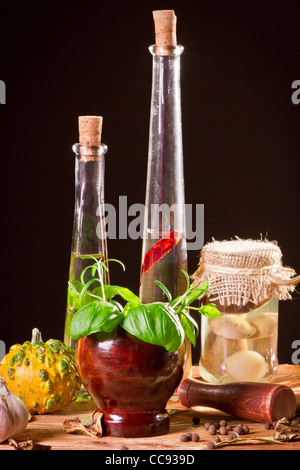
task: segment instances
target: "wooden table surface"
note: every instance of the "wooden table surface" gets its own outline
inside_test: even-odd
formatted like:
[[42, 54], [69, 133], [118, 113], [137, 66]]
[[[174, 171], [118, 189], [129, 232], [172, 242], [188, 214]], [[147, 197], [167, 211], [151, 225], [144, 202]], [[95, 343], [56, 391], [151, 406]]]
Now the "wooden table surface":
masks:
[[[264, 424], [237, 419], [217, 410], [205, 407], [195, 407], [191, 409], [186, 409], [180, 405], [175, 394], [167, 404], [167, 409], [171, 411], [171, 419], [170, 432], [162, 436], [146, 438], [121, 438], [106, 436], [97, 439], [81, 434], [68, 434], [64, 431], [62, 426], [65, 419], [71, 419], [77, 417], [81, 419], [90, 417], [94, 410], [93, 402], [77, 402], [54, 413], [43, 415], [36, 415], [32, 417], [25, 431], [14, 440], [18, 442], [24, 441], [29, 434], [33, 436], [36, 442], [51, 446], [51, 450], [92, 450], [119, 451], [124, 444], [130, 450], [150, 450], [154, 452], [165, 451], [188, 451], [207, 450], [207, 444], [212, 438], [204, 427], [205, 421], [218, 421], [225, 418], [229, 424], [246, 423], [250, 429], [249, 435], [241, 437], [263, 437], [272, 438], [274, 431], [265, 429]], [[277, 377], [273, 382], [290, 386], [295, 392], [297, 399], [297, 409], [299, 414], [300, 398], [300, 365], [279, 365]], [[239, 443], [220, 447], [219, 450], [300, 450], [300, 439], [282, 444], [267, 444], [263, 442]], [[199, 433], [200, 441], [180, 442], [180, 436], [186, 432]], [[13, 450], [6, 442], [0, 445], [0, 450]], [[199, 378], [198, 367], [193, 366], [193, 377]], [[192, 419], [195, 415], [200, 417], [200, 424], [194, 425]]]

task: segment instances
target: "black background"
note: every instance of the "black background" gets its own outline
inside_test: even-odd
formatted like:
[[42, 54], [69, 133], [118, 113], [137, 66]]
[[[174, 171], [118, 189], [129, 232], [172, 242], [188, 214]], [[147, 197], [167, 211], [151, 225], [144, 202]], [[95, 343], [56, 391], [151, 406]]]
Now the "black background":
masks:
[[[43, 339], [63, 337], [64, 321], [74, 203], [74, 156], [71, 147], [78, 140], [77, 119], [79, 115], [101, 114], [104, 118], [102, 140], [110, 147], [106, 156], [105, 199], [117, 208], [119, 195], [127, 195], [129, 204], [144, 203], [147, 159], [152, 59], [147, 47], [154, 42], [153, 9], [174, 9], [177, 16], [177, 41], [184, 46], [181, 74], [186, 203], [205, 205], [205, 242], [236, 237], [257, 239], [261, 236], [277, 241], [283, 252], [283, 264], [300, 271], [299, 234], [299, 193], [300, 107], [291, 103], [292, 82], [300, 78], [299, 42], [300, 10], [298, 1], [177, 1], [99, 1], [79, 2], [7, 2], [1, 5], [0, 59], [0, 79], [6, 82], [7, 104], [0, 106], [1, 202], [1, 318], [0, 338], [8, 345], [30, 339], [32, 327], [42, 330]], [[123, 260], [126, 266], [125, 276], [119, 267], [112, 266], [111, 277], [114, 284], [125, 285], [137, 292], [139, 280], [141, 241], [109, 240], [109, 256]], [[300, 295], [294, 292], [293, 301], [280, 302], [279, 362], [291, 362], [292, 342], [300, 337]], [[189, 251], [189, 273], [194, 272], [198, 264], [199, 251]]]

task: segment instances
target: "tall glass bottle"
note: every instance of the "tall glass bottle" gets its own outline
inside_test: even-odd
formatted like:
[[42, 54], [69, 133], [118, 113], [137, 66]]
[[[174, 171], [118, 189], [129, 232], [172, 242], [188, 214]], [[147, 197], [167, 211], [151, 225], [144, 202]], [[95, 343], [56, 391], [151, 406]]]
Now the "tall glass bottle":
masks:
[[[160, 281], [166, 286], [174, 299], [186, 290], [186, 280], [181, 270], [187, 271], [187, 261], [185, 205], [182, 136], [180, 70], [181, 55], [184, 49], [182, 45], [177, 45], [176, 34], [176, 18], [173, 11], [157, 11], [153, 13], [155, 24], [156, 44], [149, 47], [152, 58], [152, 87], [146, 191], [144, 231], [143, 238], [141, 274], [140, 279], [140, 296], [142, 302], [166, 301], [165, 294], [154, 281]], [[190, 373], [191, 363], [190, 344], [189, 347], [189, 357], [186, 363], [186, 376]]]
[[[79, 116], [79, 143], [73, 145], [73, 149], [75, 156], [75, 202], [70, 264], [69, 275], [69, 281], [80, 281], [80, 275], [84, 268], [94, 262], [92, 259], [87, 259], [85, 255], [91, 255], [97, 259], [103, 258], [107, 260], [107, 246], [105, 230], [104, 205], [104, 157], [107, 151], [107, 145], [101, 144], [102, 122], [102, 116]], [[64, 336], [64, 342], [74, 348], [75, 343], [70, 336], [70, 323], [77, 308], [71, 292], [68, 288], [67, 305]], [[89, 278], [85, 277], [85, 283]], [[108, 284], [108, 278], [104, 281]]]

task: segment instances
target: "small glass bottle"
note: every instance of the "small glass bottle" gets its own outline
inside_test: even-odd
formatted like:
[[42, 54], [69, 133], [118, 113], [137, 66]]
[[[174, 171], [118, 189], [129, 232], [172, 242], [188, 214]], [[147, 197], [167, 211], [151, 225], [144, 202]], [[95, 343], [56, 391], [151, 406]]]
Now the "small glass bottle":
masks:
[[[173, 11], [155, 11], [153, 13], [155, 24], [156, 44], [149, 47], [152, 58], [152, 86], [147, 173], [144, 228], [140, 285], [140, 298], [143, 303], [158, 301], [166, 301], [165, 295], [158, 285], [153, 281], [161, 281], [167, 288], [174, 299], [186, 290], [186, 279], [181, 270], [187, 271], [187, 261], [184, 182], [182, 139], [180, 72], [180, 57], [184, 49], [181, 45], [177, 45], [176, 34], [176, 18]], [[190, 375], [191, 365], [191, 348], [189, 343], [188, 350], [188, 358], [186, 364], [186, 374]]]
[[[101, 143], [102, 125], [103, 120], [101, 116], [79, 116], [79, 143], [73, 145], [73, 149], [75, 156], [75, 202], [70, 264], [69, 275], [69, 281], [80, 281], [80, 276], [83, 270], [89, 265], [94, 263], [94, 260], [86, 258], [87, 255], [91, 255], [97, 259], [107, 259], [107, 245], [105, 229], [104, 204], [104, 157], [107, 151], [107, 146]], [[64, 343], [74, 348], [75, 343], [70, 336], [70, 323], [77, 308], [73, 300], [72, 291], [68, 288], [66, 317], [65, 322]], [[88, 275], [89, 269], [85, 278], [85, 283], [89, 280]], [[105, 270], [106, 277], [105, 282], [108, 283], [108, 275]]]

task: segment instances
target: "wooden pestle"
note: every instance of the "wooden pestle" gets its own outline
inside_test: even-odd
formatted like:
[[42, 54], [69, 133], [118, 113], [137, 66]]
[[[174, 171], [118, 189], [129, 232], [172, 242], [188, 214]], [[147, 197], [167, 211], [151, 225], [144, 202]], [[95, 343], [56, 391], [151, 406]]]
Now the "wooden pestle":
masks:
[[200, 382], [199, 380], [187, 378], [183, 380], [178, 389], [178, 398], [181, 404], [188, 408], [196, 406], [205, 406], [217, 409], [239, 418], [259, 422], [271, 422], [285, 417], [288, 419], [294, 418], [296, 411], [296, 396], [291, 388], [283, 385], [276, 384], [249, 382], [239, 382], [217, 385]]

